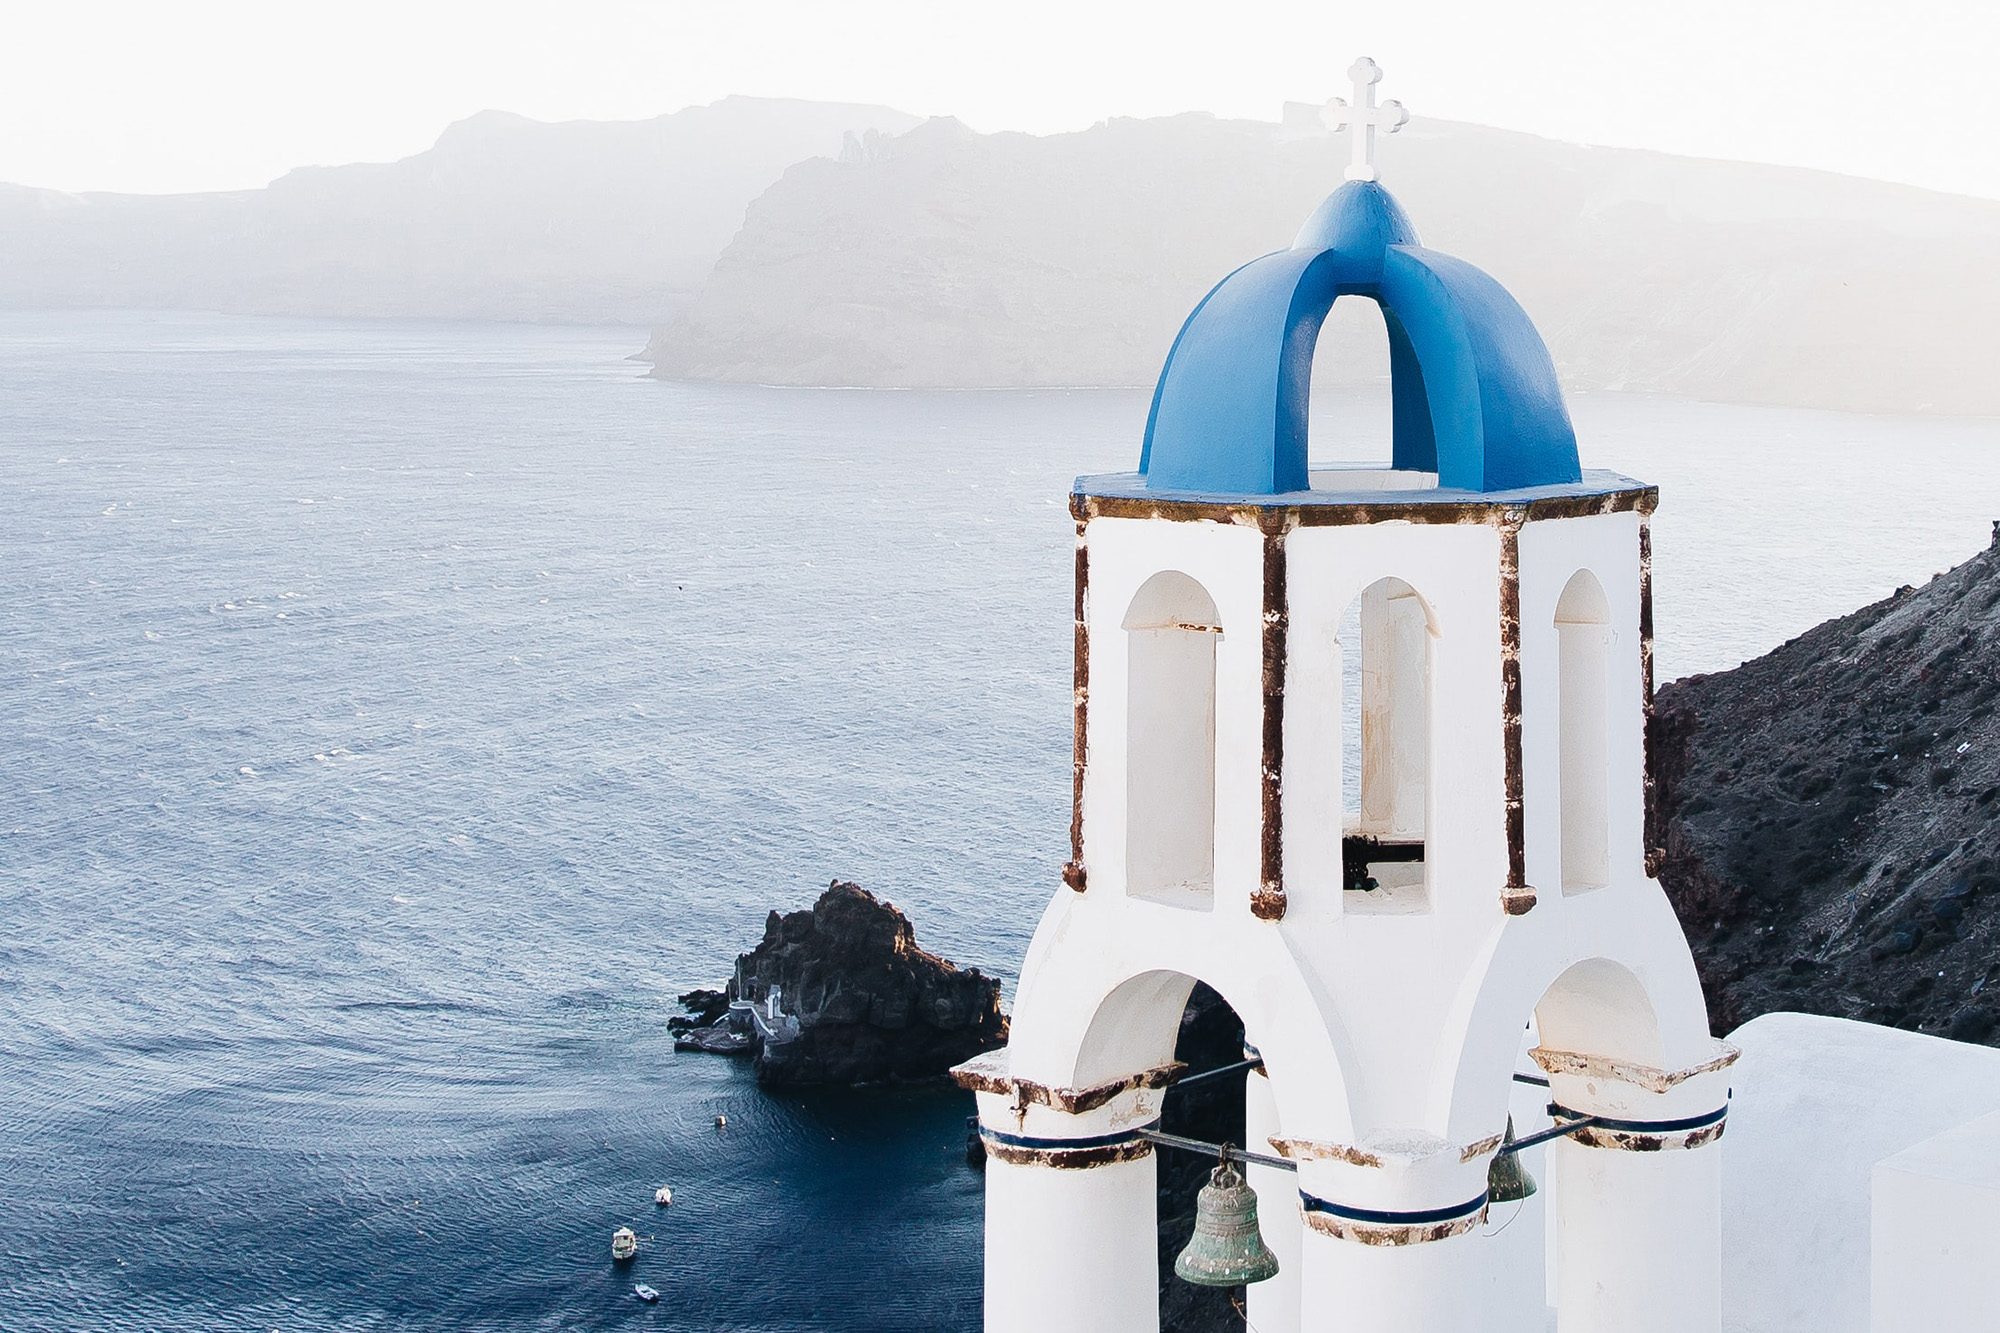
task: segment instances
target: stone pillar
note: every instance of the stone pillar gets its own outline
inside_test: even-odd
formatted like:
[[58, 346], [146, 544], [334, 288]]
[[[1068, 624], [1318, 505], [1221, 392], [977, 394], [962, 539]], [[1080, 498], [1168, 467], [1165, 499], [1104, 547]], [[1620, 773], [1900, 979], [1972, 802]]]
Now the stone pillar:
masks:
[[1511, 1328], [1490, 1307], [1489, 1247], [1476, 1234], [1485, 1214], [1485, 1157], [1415, 1133], [1346, 1148], [1286, 1140], [1287, 1154], [1300, 1162], [1298, 1189], [1303, 1226], [1300, 1259], [1300, 1328], [1306, 1333], [1365, 1330], [1369, 1333], [1458, 1333]]
[[[1297, 1179], [1294, 1172], [1246, 1163], [1245, 1178], [1257, 1195], [1259, 1224], [1266, 1243], [1280, 1263], [1276, 1277], [1247, 1287], [1246, 1302], [1249, 1324], [1260, 1333], [1299, 1333], [1301, 1328], [1300, 1281], [1303, 1225], [1299, 1208]], [[1247, 1079], [1245, 1147], [1252, 1151], [1270, 1153], [1272, 1137], [1280, 1134], [1276, 1102], [1268, 1076], [1261, 1068], [1252, 1070]], [[1257, 1058], [1256, 1049], [1246, 1046], [1244, 1058]]]
[[1549, 1158], [1559, 1333], [1715, 1333], [1720, 1327], [1721, 1212], [1721, 1155], [1718, 1143], [1726, 1123], [1728, 1087], [1720, 1070], [1733, 1056], [1733, 1050], [1709, 1065], [1676, 1074], [1615, 1064], [1601, 1059], [1537, 1051], [1536, 1058], [1551, 1072], [1553, 1101], [1565, 1111], [1602, 1117], [1602, 1123], [1550, 1145]]
[[996, 1333], [1158, 1333], [1159, 1270], [1156, 1231], [1157, 1164], [1149, 1145], [1137, 1140], [1075, 1148], [1014, 1147], [987, 1133], [984, 1328]]
[[1481, 1213], [1474, 1212], [1466, 1219], [1468, 1230], [1420, 1240], [1425, 1226], [1394, 1226], [1377, 1232], [1378, 1239], [1363, 1239], [1356, 1233], [1339, 1234], [1325, 1227], [1326, 1214], [1307, 1211], [1300, 1256], [1300, 1325], [1306, 1333], [1366, 1330], [1370, 1333], [1457, 1333], [1471, 1329], [1489, 1330], [1500, 1327], [1472, 1296], [1479, 1287], [1483, 1250], [1474, 1231]]
[[1153, 1148], [1136, 1131], [1157, 1122], [1163, 1090], [1182, 1068], [1170, 1065], [1085, 1089], [1060, 1088], [1010, 1076], [1004, 1049], [978, 1058], [952, 1071], [960, 1084], [976, 1091], [986, 1163], [984, 1328], [989, 1333], [1158, 1333], [1157, 1163]]

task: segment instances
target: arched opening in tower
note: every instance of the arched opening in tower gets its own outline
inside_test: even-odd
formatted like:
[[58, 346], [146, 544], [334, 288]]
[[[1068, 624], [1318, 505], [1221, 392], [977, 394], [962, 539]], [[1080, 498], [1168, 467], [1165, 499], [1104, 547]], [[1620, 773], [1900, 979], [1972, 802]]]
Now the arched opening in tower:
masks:
[[[1243, 1066], [1249, 1049], [1244, 1021], [1219, 990], [1187, 973], [1158, 968], [1126, 978], [1101, 1000], [1078, 1046], [1072, 1083], [1082, 1087], [1174, 1061], [1186, 1066], [1179, 1081], [1163, 1094], [1158, 1128], [1173, 1135], [1271, 1152], [1270, 1143], [1249, 1136], [1274, 1132], [1276, 1103], [1263, 1076]], [[1173, 1263], [1193, 1232], [1198, 1196], [1217, 1160], [1203, 1153], [1164, 1149], [1151, 1153], [1144, 1174], [1153, 1187], [1150, 1200], [1123, 1195], [1126, 1211], [1098, 1214], [1096, 1224], [1108, 1230], [1122, 1225], [1149, 1228], [1157, 1249], [1154, 1270], [1161, 1330], [1230, 1330], [1245, 1326], [1237, 1307], [1244, 1289], [1195, 1286], [1175, 1275]], [[1263, 1234], [1275, 1243], [1286, 1226], [1297, 1229], [1296, 1178], [1285, 1172], [1270, 1197], [1259, 1184]], [[1109, 1171], [1131, 1171], [1137, 1163], [1121, 1163]], [[1254, 1122], [1249, 1110], [1254, 1103], [1264, 1115]], [[1121, 1243], [1131, 1238], [1120, 1235], [1117, 1253], [1131, 1254]]]
[[1341, 629], [1343, 757], [1343, 884], [1349, 911], [1410, 912], [1429, 908], [1426, 851], [1430, 796], [1431, 618], [1421, 596], [1402, 579], [1384, 578], [1364, 589], [1344, 614]]
[[1138, 590], [1122, 622], [1127, 634], [1126, 825], [1126, 890], [1129, 895], [1195, 910], [1213, 909], [1214, 867], [1216, 644], [1222, 629], [1214, 602], [1199, 582], [1175, 570], [1155, 574]]
[[1387, 326], [1379, 303], [1365, 296], [1344, 296], [1335, 300], [1316, 337], [1311, 379], [1308, 446], [1311, 463], [1366, 463], [1385, 465], [1393, 458], [1393, 403]]
[[1570, 579], [1559, 599], [1554, 619], [1559, 641], [1559, 774], [1562, 890], [1574, 895], [1609, 883], [1607, 674], [1610, 635], [1608, 602], [1600, 583], [1588, 570], [1580, 570]]
[[[1239, 1309], [1244, 1289], [1194, 1286], [1174, 1276], [1174, 1261], [1194, 1228], [1198, 1194], [1216, 1163], [1212, 1158], [1186, 1152], [1158, 1152], [1157, 1207], [1160, 1278], [1160, 1325], [1163, 1330], [1231, 1330], [1245, 1327]], [[1270, 1144], [1246, 1142], [1246, 1081], [1263, 1075], [1248, 1073], [1211, 1079], [1167, 1094], [1160, 1126], [1163, 1131], [1208, 1142], [1227, 1143], [1269, 1153]], [[1186, 1078], [1237, 1064], [1244, 1058], [1245, 1025], [1225, 999], [1208, 985], [1196, 982], [1180, 1017], [1173, 1058], [1189, 1066]]]

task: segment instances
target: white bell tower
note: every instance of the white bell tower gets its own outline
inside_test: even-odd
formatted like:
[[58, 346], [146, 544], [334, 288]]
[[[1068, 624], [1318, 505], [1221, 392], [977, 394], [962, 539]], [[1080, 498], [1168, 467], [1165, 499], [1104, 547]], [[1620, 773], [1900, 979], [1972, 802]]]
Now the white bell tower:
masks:
[[[1649, 519], [1657, 492], [1611, 472], [1583, 471], [1549, 356], [1520, 306], [1479, 269], [1421, 246], [1400, 207], [1372, 178], [1372, 162], [1309, 219], [1294, 248], [1252, 262], [1223, 281], [1188, 319], [1162, 371], [1138, 471], [1076, 482], [1075, 795], [1071, 856], [1023, 964], [1009, 1047], [961, 1067], [988, 1145], [985, 1308], [988, 1331], [1156, 1331], [1155, 1148], [1144, 1139], [1174, 1081], [1177, 1020], [1197, 979], [1227, 998], [1264, 1063], [1247, 1090], [1251, 1149], [1278, 1153], [1298, 1169], [1249, 1171], [1280, 1276], [1249, 1289], [1250, 1318], [1260, 1332], [1454, 1333], [1545, 1328], [1540, 1275], [1524, 1285], [1481, 1223], [1528, 1023], [1560, 1114], [1598, 1119], [1550, 1149], [1554, 1293], [1564, 1333], [1712, 1333], [1719, 1325], [1719, 1152], [1733, 1051], [1711, 1038], [1691, 954], [1643, 849], [1644, 720], [1650, 697]], [[1309, 469], [1304, 431], [1313, 342], [1331, 301], [1345, 294], [1377, 301], [1389, 333], [1395, 402], [1394, 458], [1372, 469]]]

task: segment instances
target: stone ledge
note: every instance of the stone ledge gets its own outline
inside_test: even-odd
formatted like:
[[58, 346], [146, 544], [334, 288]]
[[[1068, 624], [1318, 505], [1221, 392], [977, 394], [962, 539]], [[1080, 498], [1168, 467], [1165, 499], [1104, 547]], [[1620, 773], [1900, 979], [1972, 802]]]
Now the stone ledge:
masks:
[[1120, 1078], [1082, 1088], [1054, 1087], [1030, 1080], [1018, 1079], [1011, 1076], [1009, 1050], [1003, 1047], [971, 1059], [949, 1071], [952, 1078], [961, 1088], [1008, 1097], [1018, 1106], [1043, 1105], [1072, 1115], [1099, 1109], [1126, 1091], [1169, 1087], [1185, 1073], [1186, 1064], [1175, 1061]]
[[1740, 1057], [1740, 1050], [1726, 1042], [1716, 1041], [1717, 1053], [1708, 1060], [1677, 1070], [1666, 1070], [1604, 1056], [1534, 1047], [1528, 1054], [1550, 1076], [1569, 1075], [1626, 1083], [1654, 1093], [1664, 1093], [1694, 1077], [1728, 1067]]

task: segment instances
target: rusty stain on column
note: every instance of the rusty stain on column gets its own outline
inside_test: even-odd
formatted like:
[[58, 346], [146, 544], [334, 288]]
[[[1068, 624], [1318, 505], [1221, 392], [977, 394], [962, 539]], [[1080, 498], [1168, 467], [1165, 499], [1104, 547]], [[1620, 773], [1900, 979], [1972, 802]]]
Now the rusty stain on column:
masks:
[[[1639, 581], [1639, 631], [1642, 674], [1642, 788], [1643, 810], [1652, 811], [1654, 780], [1651, 758], [1654, 706], [1654, 645], [1650, 509], [1640, 508], [1638, 537]], [[1645, 869], [1647, 876], [1656, 878], [1665, 862], [1665, 849], [1649, 846], [1644, 849]]]
[[1274, 515], [1263, 524], [1262, 672], [1261, 843], [1260, 880], [1251, 900], [1253, 914], [1263, 920], [1281, 920], [1286, 910], [1283, 862], [1283, 820], [1282, 797], [1284, 711], [1288, 622], [1285, 535], [1287, 526]]
[[1654, 643], [1651, 539], [1649, 517], [1642, 513], [1639, 525], [1639, 628], [1643, 683], [1643, 714], [1649, 721], [1653, 712], [1654, 689]]
[[1525, 858], [1524, 771], [1522, 741], [1521, 605], [1519, 563], [1519, 532], [1527, 514], [1522, 508], [1510, 508], [1500, 516], [1500, 632], [1505, 780], [1505, 822], [1508, 858], [1508, 878], [1502, 894], [1503, 907], [1511, 915], [1523, 914], [1535, 905], [1535, 894], [1527, 884]]
[[1089, 670], [1089, 631], [1087, 619], [1087, 599], [1089, 560], [1085, 518], [1078, 512], [1076, 527], [1073, 628], [1074, 640], [1073, 680], [1073, 804], [1070, 828], [1070, 859], [1062, 868], [1062, 881], [1075, 892], [1084, 892], [1087, 882], [1083, 856], [1083, 802], [1087, 749], [1087, 717]]

